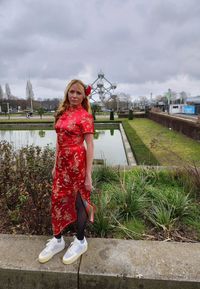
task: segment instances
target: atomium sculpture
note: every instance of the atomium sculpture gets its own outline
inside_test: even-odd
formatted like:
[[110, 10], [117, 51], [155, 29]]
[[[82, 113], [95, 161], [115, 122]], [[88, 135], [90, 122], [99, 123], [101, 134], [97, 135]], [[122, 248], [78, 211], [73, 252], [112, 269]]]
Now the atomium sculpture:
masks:
[[105, 77], [103, 72], [101, 71], [100, 71], [97, 78], [92, 84], [92, 91], [91, 98], [95, 101], [92, 96], [96, 94], [100, 95], [99, 96], [99, 98], [103, 106], [105, 105], [105, 103], [112, 99], [116, 98], [116, 95], [114, 95], [114, 90], [116, 89], [117, 85], [113, 83], [112, 83], [106, 78]]

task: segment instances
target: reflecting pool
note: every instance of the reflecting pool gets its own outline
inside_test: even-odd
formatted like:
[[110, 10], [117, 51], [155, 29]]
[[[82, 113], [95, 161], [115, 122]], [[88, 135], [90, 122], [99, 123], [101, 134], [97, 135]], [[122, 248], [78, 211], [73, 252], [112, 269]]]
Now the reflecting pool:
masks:
[[[109, 165], [127, 165], [127, 161], [120, 130], [112, 128], [113, 129], [96, 129], [94, 137], [94, 158], [97, 163], [104, 161]], [[0, 141], [5, 140], [12, 144], [15, 149], [19, 149], [22, 147], [31, 145], [43, 147], [48, 145], [54, 149], [56, 142], [56, 134], [55, 130], [43, 130], [0, 130]]]

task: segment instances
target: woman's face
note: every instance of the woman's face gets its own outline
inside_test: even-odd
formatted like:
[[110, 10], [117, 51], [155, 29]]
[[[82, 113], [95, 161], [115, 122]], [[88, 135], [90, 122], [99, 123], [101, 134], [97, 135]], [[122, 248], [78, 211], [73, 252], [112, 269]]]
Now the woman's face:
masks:
[[81, 104], [85, 96], [84, 89], [79, 83], [76, 83], [72, 85], [68, 91], [68, 99], [71, 107], [72, 106], [77, 106]]

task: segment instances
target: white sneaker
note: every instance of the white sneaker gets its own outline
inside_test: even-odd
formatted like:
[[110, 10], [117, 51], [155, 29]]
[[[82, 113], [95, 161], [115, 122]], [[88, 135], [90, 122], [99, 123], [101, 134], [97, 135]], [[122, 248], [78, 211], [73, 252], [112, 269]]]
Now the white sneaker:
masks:
[[82, 254], [86, 252], [88, 248], [88, 244], [85, 237], [84, 238], [84, 242], [82, 243], [75, 237], [74, 236], [74, 241], [71, 243], [64, 256], [63, 257], [63, 263], [66, 264], [70, 264], [77, 260]]
[[61, 240], [57, 239], [54, 236], [52, 239], [48, 240], [48, 244], [47, 242], [45, 249], [43, 249], [41, 253], [39, 255], [39, 262], [44, 263], [50, 260], [53, 256], [61, 251], [65, 248], [65, 242], [63, 237], [62, 235]]

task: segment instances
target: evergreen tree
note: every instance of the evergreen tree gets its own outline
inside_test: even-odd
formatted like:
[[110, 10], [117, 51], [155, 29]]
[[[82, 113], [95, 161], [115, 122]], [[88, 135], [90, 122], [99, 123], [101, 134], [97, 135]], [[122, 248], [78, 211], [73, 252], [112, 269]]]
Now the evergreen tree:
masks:
[[11, 95], [11, 91], [8, 83], [6, 83], [5, 86], [5, 92], [8, 99], [10, 99]]
[[0, 99], [3, 99], [4, 95], [3, 90], [0, 84]]
[[26, 88], [26, 92], [27, 100], [29, 99], [33, 99], [34, 95], [32, 85], [29, 79], [27, 82]]
[[33, 110], [33, 101], [34, 95], [32, 85], [29, 79], [27, 82], [26, 88], [26, 92], [27, 100], [30, 100], [30, 106], [32, 112]]

